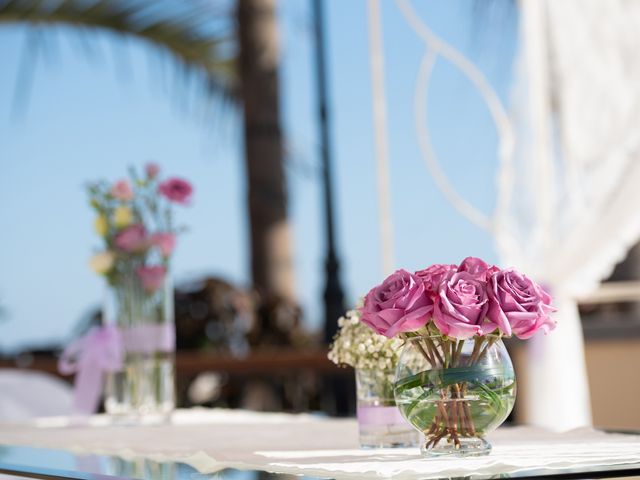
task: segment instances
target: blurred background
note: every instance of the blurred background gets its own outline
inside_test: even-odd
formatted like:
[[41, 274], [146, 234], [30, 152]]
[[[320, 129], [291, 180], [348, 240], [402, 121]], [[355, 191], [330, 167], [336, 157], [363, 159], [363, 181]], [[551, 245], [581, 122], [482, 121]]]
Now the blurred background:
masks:
[[[569, 111], [577, 99], [563, 96], [572, 84], [559, 82], [566, 70], [554, 67], [569, 56], [592, 55], [596, 66], [602, 58], [617, 58], [628, 67], [627, 83], [634, 84], [636, 73], [611, 34], [587, 25], [599, 12], [592, 1], [572, 29], [600, 42], [602, 56], [584, 49], [567, 53], [558, 22], [566, 12], [559, 7], [536, 13], [525, 2], [476, 0], [401, 2], [319, 0], [226, 0], [214, 1], [76, 0], [38, 1], [0, 0], [0, 262], [0, 365], [56, 373], [56, 354], [98, 318], [105, 285], [86, 265], [98, 245], [84, 184], [99, 177], [117, 181], [129, 166], [155, 161], [165, 173], [190, 179], [195, 191], [191, 207], [179, 211], [179, 220], [189, 228], [180, 238], [172, 268], [175, 289], [179, 405], [231, 406], [263, 410], [318, 411], [347, 416], [355, 411], [352, 371], [335, 367], [326, 360], [326, 347], [336, 329], [336, 319], [393, 268], [419, 269], [433, 263], [456, 263], [468, 255], [530, 268], [546, 250], [517, 257], [502, 234], [509, 222], [484, 221], [500, 210], [505, 175], [530, 171], [517, 161], [505, 170], [507, 152], [524, 159], [541, 146], [531, 125], [515, 149], [509, 143], [533, 97], [546, 107], [542, 121], [551, 132], [552, 170], [570, 172], [538, 184], [531, 199], [547, 198], [576, 170], [598, 174], [595, 162], [621, 162], [594, 147], [585, 156], [594, 163], [562, 161], [574, 154]], [[634, 370], [639, 354], [640, 249], [632, 247], [640, 234], [637, 214], [593, 208], [589, 194], [598, 184], [584, 183], [583, 217], [612, 222], [626, 232], [611, 254], [598, 256], [599, 244], [574, 249], [604, 258], [588, 286], [561, 295], [580, 307], [579, 336], [566, 362], [587, 375], [575, 395], [588, 395], [585, 410], [597, 426], [640, 429], [640, 415], [632, 402], [640, 393], [640, 380]], [[636, 152], [626, 133], [636, 131], [633, 121], [640, 90], [624, 90], [629, 110], [609, 143]], [[559, 231], [546, 242], [573, 249], [566, 216], [558, 214]], [[527, 350], [512, 342], [518, 375], [527, 376]], [[565, 278], [535, 267], [533, 275], [561, 290]], [[530, 221], [519, 194], [510, 212], [520, 222]], [[545, 211], [563, 212], [567, 204], [563, 189]], [[536, 235], [520, 228], [511, 238], [528, 247]], [[547, 54], [546, 68], [526, 69], [537, 51]], [[615, 193], [628, 188], [617, 175], [602, 188]], [[517, 404], [515, 419], [529, 421], [526, 404]], [[614, 231], [595, 228], [589, 235], [616, 236]], [[638, 8], [631, 4], [634, 15], [624, 25], [632, 31]], [[623, 408], [612, 408], [611, 396], [618, 398]], [[603, 80], [590, 70], [598, 86]]]

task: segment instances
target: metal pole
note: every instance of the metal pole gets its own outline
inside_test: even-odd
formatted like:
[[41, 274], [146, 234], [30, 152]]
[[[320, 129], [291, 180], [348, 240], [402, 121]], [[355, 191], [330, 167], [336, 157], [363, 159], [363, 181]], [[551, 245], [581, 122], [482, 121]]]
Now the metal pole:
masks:
[[344, 296], [339, 276], [340, 265], [336, 252], [333, 207], [333, 198], [331, 178], [331, 139], [329, 130], [327, 81], [325, 43], [325, 33], [322, 0], [313, 0], [315, 43], [315, 56], [317, 87], [320, 145], [322, 169], [322, 177], [326, 235], [326, 248], [325, 269], [326, 279], [324, 293], [324, 341], [330, 342], [337, 329], [337, 318], [344, 313]]

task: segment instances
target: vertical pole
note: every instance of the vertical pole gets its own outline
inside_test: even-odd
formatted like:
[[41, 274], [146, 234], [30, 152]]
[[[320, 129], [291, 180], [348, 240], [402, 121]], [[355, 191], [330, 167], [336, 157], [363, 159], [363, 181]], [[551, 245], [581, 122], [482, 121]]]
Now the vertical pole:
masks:
[[384, 82], [384, 63], [382, 29], [380, 9], [380, 0], [368, 0], [369, 41], [371, 77], [372, 81], [372, 100], [376, 163], [377, 167], [377, 179], [380, 240], [383, 276], [387, 276], [394, 271], [393, 230], [391, 210], [387, 130], [386, 117], [386, 100]]
[[337, 329], [337, 318], [344, 313], [344, 296], [339, 276], [340, 264], [336, 253], [334, 219], [331, 164], [331, 155], [332, 149], [329, 128], [327, 71], [326, 73], [325, 33], [322, 0], [313, 0], [313, 7], [315, 42], [315, 57], [318, 105], [320, 145], [322, 172], [322, 180], [326, 235], [326, 248], [325, 269], [326, 279], [324, 293], [324, 340], [329, 343]]

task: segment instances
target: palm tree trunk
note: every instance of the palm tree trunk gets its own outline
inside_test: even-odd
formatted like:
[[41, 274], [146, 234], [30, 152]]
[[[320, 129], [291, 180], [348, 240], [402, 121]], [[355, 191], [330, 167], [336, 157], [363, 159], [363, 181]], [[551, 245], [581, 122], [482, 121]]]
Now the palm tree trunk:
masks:
[[283, 162], [283, 142], [280, 122], [278, 66], [279, 60], [278, 33], [275, 10], [275, 0], [239, 0], [237, 13], [240, 45], [240, 73], [244, 113], [245, 151], [249, 217], [251, 234], [251, 264], [254, 287], [264, 295], [280, 297], [289, 300], [294, 300], [294, 280], [291, 247], [291, 235], [287, 212], [287, 198], [286, 181]]

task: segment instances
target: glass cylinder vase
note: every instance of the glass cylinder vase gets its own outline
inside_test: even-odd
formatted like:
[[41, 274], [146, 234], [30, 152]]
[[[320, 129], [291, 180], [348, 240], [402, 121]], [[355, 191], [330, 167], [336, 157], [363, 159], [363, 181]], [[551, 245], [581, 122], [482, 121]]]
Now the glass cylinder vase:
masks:
[[516, 392], [515, 374], [507, 351], [499, 337], [489, 335], [463, 340], [439, 336], [420, 336], [407, 339], [400, 356], [396, 372], [395, 397], [403, 416], [422, 434], [421, 451], [426, 455], [444, 455], [477, 456], [489, 454], [491, 447], [484, 437], [504, 422], [513, 408]]
[[419, 440], [418, 435], [403, 417], [397, 407], [393, 393], [393, 385], [395, 370], [363, 369], [356, 369], [357, 415], [360, 445], [364, 448], [387, 448], [417, 446]]
[[120, 334], [123, 351], [122, 368], [107, 375], [105, 390], [105, 411], [121, 421], [163, 422], [175, 407], [175, 334], [173, 292], [172, 284], [168, 274], [163, 274], [157, 285], [145, 285], [137, 271], [133, 269], [130, 273], [119, 277], [118, 283], [108, 288], [103, 314], [104, 321], [116, 325]]

